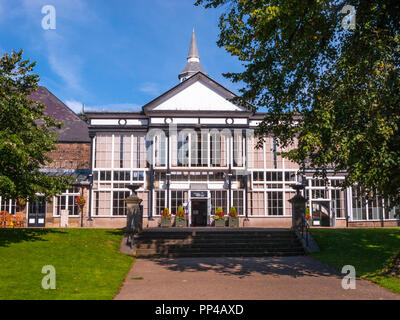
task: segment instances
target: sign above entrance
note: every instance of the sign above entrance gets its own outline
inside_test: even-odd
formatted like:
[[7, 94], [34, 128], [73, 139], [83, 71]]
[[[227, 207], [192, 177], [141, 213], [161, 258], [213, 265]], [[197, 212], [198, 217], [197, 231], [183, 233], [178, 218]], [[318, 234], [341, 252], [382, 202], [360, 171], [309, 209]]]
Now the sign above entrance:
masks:
[[191, 198], [208, 198], [208, 191], [192, 191], [191, 194]]

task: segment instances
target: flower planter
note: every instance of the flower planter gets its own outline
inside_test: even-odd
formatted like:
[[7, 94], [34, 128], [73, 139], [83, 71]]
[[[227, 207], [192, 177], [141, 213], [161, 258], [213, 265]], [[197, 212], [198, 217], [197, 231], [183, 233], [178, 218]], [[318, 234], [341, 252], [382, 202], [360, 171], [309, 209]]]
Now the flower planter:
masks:
[[213, 221], [215, 221], [215, 227], [225, 227], [225, 219], [218, 219]]
[[171, 227], [171, 219], [166, 217], [161, 217], [161, 227]]
[[239, 227], [239, 218], [229, 217], [229, 227], [235, 227], [235, 228]]
[[175, 226], [178, 227], [186, 227], [187, 225], [187, 220], [185, 219], [175, 219]]

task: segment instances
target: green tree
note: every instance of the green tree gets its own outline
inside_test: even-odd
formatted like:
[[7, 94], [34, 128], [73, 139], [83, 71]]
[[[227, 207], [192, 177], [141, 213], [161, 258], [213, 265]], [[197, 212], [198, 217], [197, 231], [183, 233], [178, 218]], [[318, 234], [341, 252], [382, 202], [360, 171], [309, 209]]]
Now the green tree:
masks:
[[55, 149], [56, 133], [53, 129], [58, 128], [62, 125], [44, 114], [45, 106], [39, 102], [33, 101], [28, 97], [38, 88], [39, 76], [32, 73], [35, 64], [22, 58], [23, 50], [17, 52], [13, 51], [9, 54], [4, 54], [0, 61], [0, 193], [4, 198], [13, 199], [36, 199], [36, 193], [45, 194], [48, 198], [58, 193], [63, 192], [68, 185], [69, 180], [65, 178], [48, 176], [40, 172], [39, 168], [52, 161], [46, 154]]
[[[243, 62], [244, 72], [224, 74], [231, 80], [243, 84], [237, 103], [249, 102], [259, 108], [264, 108], [269, 113], [256, 131], [260, 138], [271, 133], [277, 138], [278, 144], [284, 149], [283, 156], [295, 161], [302, 166], [315, 168], [319, 176], [325, 177], [329, 169], [335, 172], [346, 171], [347, 175], [343, 187], [358, 184], [368, 194], [376, 193], [389, 200], [392, 205], [400, 203], [400, 137], [399, 133], [400, 117], [399, 81], [400, 47], [400, 0], [379, 1], [327, 0], [315, 1], [293, 0], [198, 0], [195, 5], [203, 5], [207, 8], [224, 8], [224, 12], [220, 17], [220, 34], [218, 44]], [[345, 5], [353, 6], [355, 10], [355, 28], [350, 28], [347, 19], [354, 16], [351, 8]]]

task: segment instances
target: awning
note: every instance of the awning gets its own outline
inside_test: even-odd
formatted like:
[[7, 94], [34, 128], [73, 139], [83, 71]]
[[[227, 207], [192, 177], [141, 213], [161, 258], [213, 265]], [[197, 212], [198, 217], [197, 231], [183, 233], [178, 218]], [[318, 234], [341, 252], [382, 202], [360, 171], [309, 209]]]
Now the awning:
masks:
[[76, 181], [72, 182], [72, 185], [89, 185], [90, 181], [89, 179], [90, 171], [89, 169], [40, 169], [40, 172], [50, 176], [56, 176], [71, 177], [76, 179]]

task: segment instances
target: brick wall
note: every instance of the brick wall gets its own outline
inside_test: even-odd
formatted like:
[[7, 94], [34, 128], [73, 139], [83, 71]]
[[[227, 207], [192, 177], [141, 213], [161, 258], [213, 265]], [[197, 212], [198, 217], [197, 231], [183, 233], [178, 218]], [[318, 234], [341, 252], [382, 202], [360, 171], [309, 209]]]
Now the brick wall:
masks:
[[389, 227], [394, 228], [400, 226], [400, 221], [364, 221], [362, 222], [349, 222], [349, 227], [362, 228], [370, 228]]
[[56, 143], [57, 150], [50, 152], [49, 157], [54, 161], [48, 164], [43, 168], [50, 169], [90, 169], [90, 143]]

